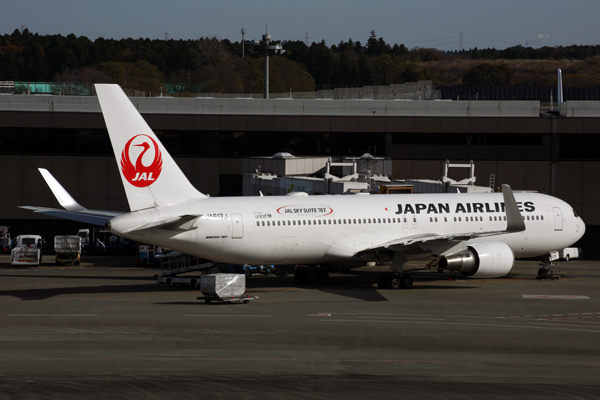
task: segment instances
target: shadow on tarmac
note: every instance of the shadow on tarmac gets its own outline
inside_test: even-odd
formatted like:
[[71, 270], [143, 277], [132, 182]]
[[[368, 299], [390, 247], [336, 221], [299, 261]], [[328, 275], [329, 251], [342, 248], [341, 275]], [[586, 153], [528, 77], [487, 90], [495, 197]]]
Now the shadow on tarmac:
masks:
[[[102, 276], [98, 274], [88, 276], [84, 274], [76, 275], [38, 275], [32, 274], [6, 275], [7, 278], [16, 278], [30, 280], [47, 279], [125, 281], [150, 281], [154, 283], [146, 283], [123, 285], [108, 285], [26, 289], [12, 290], [0, 290], [0, 296], [8, 296], [27, 301], [37, 301], [59, 296], [68, 296], [102, 294], [148, 294], [180, 292], [186, 290], [193, 292], [188, 287], [170, 287], [158, 284], [154, 276], [127, 276], [126, 272], [120, 270], [118, 274]], [[351, 271], [341, 274], [334, 273], [328, 283], [306, 284], [297, 284], [292, 277], [256, 276], [247, 279], [246, 287], [253, 294], [263, 294], [278, 290], [284, 291], [288, 289], [309, 290], [317, 290], [321, 292], [354, 299], [366, 302], [387, 302], [388, 300], [383, 294], [392, 289], [378, 289], [375, 283], [379, 274], [369, 271]], [[443, 289], [451, 290], [476, 288], [478, 286], [459, 285], [452, 284], [446, 285], [432, 285], [427, 281], [422, 281], [417, 278], [413, 287], [410, 291], [420, 290]], [[172, 303], [157, 303], [161, 304], [174, 304]], [[150, 274], [154, 270], [148, 270]]]

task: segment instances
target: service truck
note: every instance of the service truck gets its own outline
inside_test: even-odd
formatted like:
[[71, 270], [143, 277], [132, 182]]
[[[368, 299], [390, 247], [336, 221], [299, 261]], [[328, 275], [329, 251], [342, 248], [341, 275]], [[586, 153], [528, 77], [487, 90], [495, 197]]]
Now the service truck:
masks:
[[15, 246], [12, 250], [11, 255], [11, 264], [15, 266], [24, 265], [40, 265], [42, 257], [42, 245], [43, 241], [41, 236], [37, 235], [20, 235], [15, 238], [14, 242]]
[[70, 263], [73, 265], [79, 265], [80, 261], [82, 245], [82, 238], [77, 235], [57, 235], [54, 239], [54, 249], [56, 253], [55, 260], [55, 264], [60, 265]]
[[9, 227], [7, 226], [0, 226], [0, 252], [3, 253], [7, 253], [11, 252], [12, 248], [12, 240], [9, 232], [8, 231]]

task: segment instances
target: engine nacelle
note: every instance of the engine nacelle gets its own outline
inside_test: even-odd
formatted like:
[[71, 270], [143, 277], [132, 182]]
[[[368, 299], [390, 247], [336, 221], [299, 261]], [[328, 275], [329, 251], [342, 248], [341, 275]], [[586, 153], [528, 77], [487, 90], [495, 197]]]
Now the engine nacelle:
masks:
[[464, 275], [476, 278], [491, 278], [502, 277], [509, 273], [514, 264], [515, 259], [514, 254], [510, 247], [502, 242], [478, 242], [474, 243], [470, 243], [467, 249], [442, 257], [438, 267], [460, 272]]

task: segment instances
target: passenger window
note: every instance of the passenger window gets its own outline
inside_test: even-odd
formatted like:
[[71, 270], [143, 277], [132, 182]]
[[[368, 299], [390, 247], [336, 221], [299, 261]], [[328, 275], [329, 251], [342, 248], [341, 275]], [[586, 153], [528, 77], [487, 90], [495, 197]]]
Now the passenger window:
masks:
[[262, 222], [262, 226], [265, 226], [265, 222], [263, 220]]
[[356, 219], [355, 220], [354, 218], [353, 223], [356, 224]]
[[258, 220], [257, 222], [257, 226], [260, 226], [260, 222]]
[[430, 217], [430, 222], [433, 222], [433, 217]]
[[438, 220], [437, 217], [435, 217], [435, 221], [437, 224]]
[[447, 217], [444, 217], [444, 222], [447, 222]]
[[305, 219], [303, 222], [303, 225], [306, 225], [307, 223]]
[[454, 222], [457, 222], [457, 217], [454, 217]]

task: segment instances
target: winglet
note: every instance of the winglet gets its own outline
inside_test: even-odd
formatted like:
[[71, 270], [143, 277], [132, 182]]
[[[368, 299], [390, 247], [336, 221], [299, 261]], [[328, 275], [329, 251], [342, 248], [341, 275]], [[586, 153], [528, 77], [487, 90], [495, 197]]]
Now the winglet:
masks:
[[80, 205], [64, 188], [54, 177], [49, 171], [43, 168], [37, 168], [45, 180], [48, 185], [61, 206], [68, 211], [77, 212], [82, 211], [87, 209]]
[[507, 219], [507, 228], [505, 232], [509, 233], [525, 231], [526, 229], [524, 221], [522, 217], [510, 186], [506, 184], [502, 185], [505, 208]]

